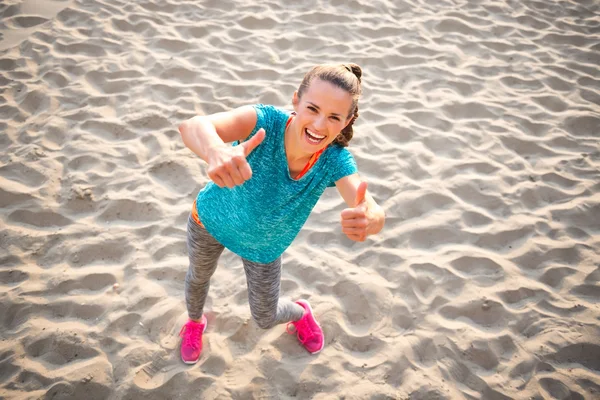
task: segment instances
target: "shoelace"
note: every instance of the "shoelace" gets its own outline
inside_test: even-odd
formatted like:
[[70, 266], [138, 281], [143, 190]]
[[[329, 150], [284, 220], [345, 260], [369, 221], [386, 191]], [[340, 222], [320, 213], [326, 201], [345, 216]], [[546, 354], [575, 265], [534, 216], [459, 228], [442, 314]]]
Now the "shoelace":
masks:
[[[313, 338], [316, 334], [311, 328], [307, 321], [307, 317], [304, 317], [298, 321], [288, 323], [286, 329], [287, 333], [292, 334], [297, 333], [297, 336], [300, 342], [304, 344]], [[290, 330], [290, 325], [293, 325], [295, 329], [295, 332]], [[301, 337], [301, 333], [305, 333], [306, 335], [305, 337]]]
[[195, 348], [198, 346], [200, 335], [202, 332], [202, 325], [198, 323], [186, 323], [182, 328], [179, 334], [183, 339], [185, 346], [189, 346]]

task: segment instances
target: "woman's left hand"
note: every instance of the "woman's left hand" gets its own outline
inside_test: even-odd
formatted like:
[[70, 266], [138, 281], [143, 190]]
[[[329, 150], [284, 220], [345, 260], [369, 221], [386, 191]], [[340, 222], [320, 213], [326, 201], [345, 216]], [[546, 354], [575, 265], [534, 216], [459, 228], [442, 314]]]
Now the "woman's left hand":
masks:
[[355, 207], [344, 209], [341, 214], [342, 232], [348, 236], [351, 240], [361, 242], [365, 241], [368, 235], [376, 234], [382, 230], [385, 219], [383, 209], [372, 200], [366, 196], [367, 182], [361, 182], [358, 188], [356, 198]]

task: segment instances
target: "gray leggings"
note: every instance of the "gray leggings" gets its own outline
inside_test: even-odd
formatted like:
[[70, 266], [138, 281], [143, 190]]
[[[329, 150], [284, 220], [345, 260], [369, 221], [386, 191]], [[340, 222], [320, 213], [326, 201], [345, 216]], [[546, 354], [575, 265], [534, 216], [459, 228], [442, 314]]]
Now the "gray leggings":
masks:
[[[281, 270], [281, 257], [272, 262], [267, 264], [256, 263], [242, 258], [247, 281], [249, 302], [252, 317], [260, 328], [267, 329], [279, 324], [299, 320], [305, 311], [301, 306], [289, 300], [279, 298]], [[224, 247], [190, 216], [188, 220], [187, 243], [190, 264], [185, 281], [185, 292], [186, 302], [189, 318], [199, 320], [202, 315], [210, 284], [210, 279], [216, 269], [217, 263]]]

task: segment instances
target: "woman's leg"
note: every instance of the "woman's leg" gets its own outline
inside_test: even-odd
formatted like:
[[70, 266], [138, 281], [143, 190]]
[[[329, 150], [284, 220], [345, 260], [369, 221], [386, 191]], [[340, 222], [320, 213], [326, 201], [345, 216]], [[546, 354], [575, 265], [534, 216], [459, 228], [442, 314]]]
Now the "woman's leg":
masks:
[[279, 324], [299, 320], [304, 315], [304, 309], [299, 305], [287, 299], [279, 299], [280, 289], [281, 265], [281, 257], [272, 262], [267, 264], [262, 264], [243, 259], [243, 263], [247, 281], [249, 302], [252, 316], [260, 328], [267, 329]]
[[195, 320], [200, 320], [202, 316], [204, 307], [210, 284], [210, 279], [215, 271], [219, 257], [223, 251], [224, 247], [209, 234], [204, 227], [200, 225], [191, 216], [188, 220], [187, 233], [187, 243], [189, 258], [189, 268], [185, 280], [185, 294], [186, 302], [189, 318]]

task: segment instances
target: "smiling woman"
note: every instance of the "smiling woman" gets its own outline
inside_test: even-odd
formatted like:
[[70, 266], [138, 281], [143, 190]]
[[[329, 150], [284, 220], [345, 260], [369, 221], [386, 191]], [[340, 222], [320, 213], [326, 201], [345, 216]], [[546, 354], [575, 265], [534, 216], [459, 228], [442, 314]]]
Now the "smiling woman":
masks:
[[301, 344], [311, 353], [318, 353], [324, 346], [323, 332], [315, 319], [310, 306], [305, 300], [292, 301], [279, 298], [282, 254], [295, 238], [326, 188], [335, 186], [349, 207], [341, 213], [342, 230], [350, 239], [362, 242], [369, 235], [376, 234], [383, 228], [385, 217], [382, 209], [367, 192], [367, 184], [360, 179], [354, 159], [347, 147], [353, 135], [353, 124], [357, 117], [362, 71], [357, 64], [342, 65], [318, 65], [308, 72], [291, 100], [295, 109], [292, 113], [271, 105], [244, 106], [229, 112], [195, 117], [183, 123], [179, 128], [185, 145], [208, 163], [208, 174], [211, 180], [198, 194], [188, 224], [188, 247], [190, 263], [186, 279], [185, 293], [189, 320], [182, 329], [181, 357], [186, 364], [199, 361], [202, 345], [202, 335], [207, 323], [203, 311], [211, 278], [223, 249], [227, 248], [241, 257], [246, 274], [251, 313], [258, 326], [265, 329], [281, 323], [288, 323], [288, 328], [293, 327]]

